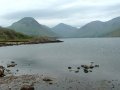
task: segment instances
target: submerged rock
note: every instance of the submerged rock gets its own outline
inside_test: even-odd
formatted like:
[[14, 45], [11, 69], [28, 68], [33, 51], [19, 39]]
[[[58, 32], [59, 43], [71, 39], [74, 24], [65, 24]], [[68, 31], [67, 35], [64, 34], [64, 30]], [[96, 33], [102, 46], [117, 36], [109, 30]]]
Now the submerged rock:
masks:
[[44, 81], [48, 82], [53, 81], [53, 80], [47, 77], [43, 78], [43, 80]]
[[84, 73], [88, 73], [89, 71], [86, 69], [84, 69]]
[[77, 67], [77, 69], [80, 69], [80, 67]]
[[29, 85], [23, 85], [20, 90], [35, 90], [33, 86]]
[[81, 69], [85, 72], [83, 73], [87, 73], [92, 72], [93, 69], [97, 67], [99, 67], [99, 65], [93, 65], [94, 62], [90, 62], [90, 64], [86, 65], [88, 64], [83, 64], [80, 66], [76, 67], [76, 69], [72, 69], [72, 67], [68, 67], [68, 68], [70, 72], [73, 71], [76, 73], [78, 73], [80, 70]]
[[11, 61], [11, 63], [15, 63], [15, 61]]
[[68, 67], [68, 69], [72, 69], [72, 67]]
[[99, 65], [95, 65], [95, 67], [99, 67]]
[[90, 66], [89, 69], [93, 69], [94, 67], [95, 66]]
[[79, 73], [79, 70], [76, 70], [75, 73]]
[[14, 67], [18, 64], [7, 64], [8, 69], [10, 67]]
[[7, 64], [7, 68], [11, 67], [15, 67], [17, 64], [16, 65], [15, 61], [11, 61], [11, 63], [9, 64]]

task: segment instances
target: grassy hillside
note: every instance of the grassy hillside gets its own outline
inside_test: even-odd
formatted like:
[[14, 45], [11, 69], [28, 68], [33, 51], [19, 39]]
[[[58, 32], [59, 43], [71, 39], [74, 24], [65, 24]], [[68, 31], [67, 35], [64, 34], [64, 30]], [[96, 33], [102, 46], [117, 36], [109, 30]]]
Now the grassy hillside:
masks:
[[16, 40], [23, 39], [27, 39], [31, 38], [31, 37], [18, 32], [16, 32], [10, 29], [0, 27], [0, 40]]
[[10, 29], [8, 29], [0, 27], [0, 47], [3, 46], [10, 46], [15, 45], [30, 44], [35, 44], [44, 43], [48, 43], [61, 42], [60, 40], [56, 40], [56, 38], [51, 38], [53, 37], [49, 38], [51, 37], [40, 37], [30, 36], [17, 32]]
[[118, 29], [116, 30], [104, 35], [104, 37], [120, 37], [120, 29]]

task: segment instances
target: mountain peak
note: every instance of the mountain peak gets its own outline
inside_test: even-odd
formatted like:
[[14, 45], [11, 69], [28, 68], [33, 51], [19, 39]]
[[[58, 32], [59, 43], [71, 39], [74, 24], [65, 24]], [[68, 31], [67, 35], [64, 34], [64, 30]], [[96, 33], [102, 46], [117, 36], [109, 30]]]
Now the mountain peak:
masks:
[[69, 26], [68, 25], [63, 23], [59, 23], [59, 24], [55, 26], [61, 26], [59, 27], [63, 26], [61, 27], [65, 26]]
[[25, 17], [20, 20], [36, 20], [32, 17]]
[[10, 26], [9, 27], [10, 29], [14, 29], [15, 31], [23, 33], [28, 35], [37, 36], [45, 36], [52, 37], [56, 37], [56, 34], [52, 31], [50, 31], [52, 30], [44, 25], [39, 24], [34, 18], [30, 17], [25, 17], [20, 20], [14, 23]]
[[32, 17], [25, 17], [18, 21], [19, 22], [34, 22], [32, 21], [37, 22], [33, 17]]
[[61, 23], [57, 24], [60, 25], [65, 25], [67, 24]]
[[39, 26], [40, 24], [32, 17], [25, 17], [23, 18], [18, 21], [14, 23], [13, 22], [13, 26], [15, 24], [20, 24], [28, 26], [31, 25], [35, 25]]
[[59, 24], [54, 27], [60, 27], [71, 28], [76, 28], [74, 27], [64, 23], [59, 23]]
[[77, 29], [77, 28], [71, 26], [63, 23], [59, 23], [59, 24], [53, 27], [52, 30], [56, 33], [62, 37], [70, 37], [72, 33], [73, 34]]

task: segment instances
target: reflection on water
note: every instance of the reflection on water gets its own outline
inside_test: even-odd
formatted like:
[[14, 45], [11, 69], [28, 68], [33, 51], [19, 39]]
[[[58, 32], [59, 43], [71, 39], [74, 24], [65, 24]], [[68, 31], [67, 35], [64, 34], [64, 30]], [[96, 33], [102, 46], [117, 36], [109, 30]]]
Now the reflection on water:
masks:
[[[67, 67], [71, 66], [73, 68], [83, 65], [89, 64], [89, 62], [95, 62], [95, 63], [100, 65], [100, 68], [96, 69], [91, 73], [86, 74], [83, 72], [78, 73], [77, 75], [80, 76], [92, 79], [107, 79], [105, 78], [112, 79], [119, 79], [120, 71], [120, 65], [119, 67], [120, 61], [120, 46], [120, 39], [118, 38], [101, 38], [97, 39], [89, 38], [91, 39], [88, 38], [84, 39], [64, 39], [64, 42], [62, 43], [41, 44], [33, 45], [28, 45], [14, 46], [4, 47], [0, 47], [0, 63], [4, 64], [4, 65], [9, 61], [14, 61], [18, 64], [16, 67], [16, 69], [20, 69], [19, 70], [18, 74], [41, 73], [50, 73], [56, 75], [68, 75], [70, 74], [75, 75], [77, 74], [70, 73], [67, 69]], [[84, 69], [85, 72], [87, 72], [87, 69]]]

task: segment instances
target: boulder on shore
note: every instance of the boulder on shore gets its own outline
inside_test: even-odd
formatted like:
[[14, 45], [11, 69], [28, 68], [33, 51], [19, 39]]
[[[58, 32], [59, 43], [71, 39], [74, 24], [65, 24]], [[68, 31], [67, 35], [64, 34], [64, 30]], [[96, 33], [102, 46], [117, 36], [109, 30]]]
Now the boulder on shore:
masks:
[[2, 66], [0, 66], [0, 77], [3, 77], [4, 75], [4, 67]]

